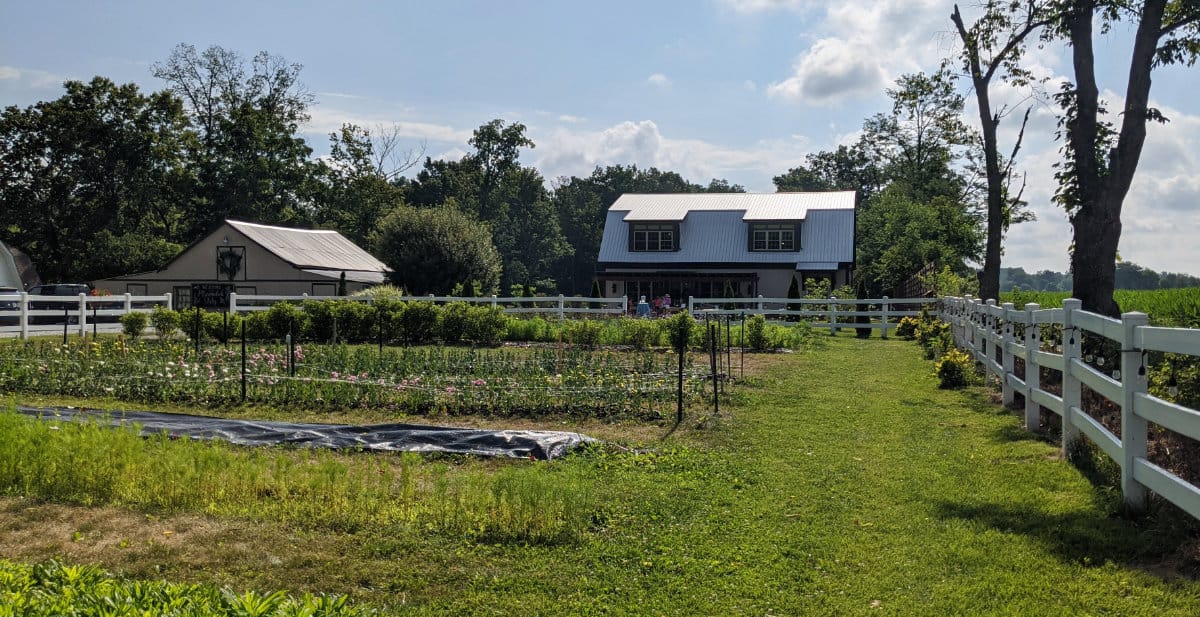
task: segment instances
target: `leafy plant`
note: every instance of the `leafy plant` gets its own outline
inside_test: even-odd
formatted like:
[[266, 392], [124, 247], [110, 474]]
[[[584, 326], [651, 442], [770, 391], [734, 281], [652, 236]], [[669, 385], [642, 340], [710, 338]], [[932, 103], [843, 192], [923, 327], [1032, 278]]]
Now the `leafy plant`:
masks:
[[756, 351], [764, 351], [770, 348], [767, 337], [765, 334], [766, 321], [763, 315], [754, 315], [746, 322], [747, 336], [747, 342], [750, 348]]
[[161, 305], [156, 305], [152, 310], [149, 317], [149, 321], [160, 340], [165, 340], [173, 337], [179, 331], [180, 319], [178, 313]]
[[119, 318], [124, 334], [133, 339], [140, 337], [148, 324], [149, 318], [147, 314], [142, 312], [127, 312]]
[[974, 360], [969, 354], [955, 349], [949, 349], [935, 365], [935, 373], [939, 379], [939, 387], [945, 389], [957, 389], [969, 385], [974, 375]]

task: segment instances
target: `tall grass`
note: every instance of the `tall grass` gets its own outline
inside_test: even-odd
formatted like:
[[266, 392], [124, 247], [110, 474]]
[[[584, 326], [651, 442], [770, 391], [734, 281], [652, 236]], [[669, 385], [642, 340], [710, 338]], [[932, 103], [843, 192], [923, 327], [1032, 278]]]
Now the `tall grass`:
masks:
[[573, 540], [585, 530], [592, 503], [589, 491], [567, 467], [549, 473], [535, 465], [505, 466], [496, 471], [456, 468], [453, 474], [445, 462], [424, 462], [417, 453], [349, 455], [302, 449], [246, 449], [213, 442], [180, 441], [165, 435], [142, 439], [133, 428], [110, 428], [91, 423], [36, 420], [19, 415], [10, 408], [0, 413], [0, 493], [85, 505], [114, 505], [159, 512], [196, 512], [290, 523], [306, 528], [354, 531], [365, 528], [388, 528], [400, 533], [411, 531], [432, 532], [473, 539], [547, 544]]
[[[1113, 296], [1122, 312], [1136, 311], [1148, 314], [1152, 322], [1157, 325], [1195, 328], [1200, 327], [1200, 288], [1180, 288], [1176, 289], [1146, 290], [1116, 290]], [[1060, 308], [1064, 299], [1071, 297], [1071, 292], [1045, 292], [1019, 291], [1001, 294], [1001, 302], [1013, 302], [1018, 307], [1022, 307], [1027, 303], [1038, 303], [1041, 308]]]

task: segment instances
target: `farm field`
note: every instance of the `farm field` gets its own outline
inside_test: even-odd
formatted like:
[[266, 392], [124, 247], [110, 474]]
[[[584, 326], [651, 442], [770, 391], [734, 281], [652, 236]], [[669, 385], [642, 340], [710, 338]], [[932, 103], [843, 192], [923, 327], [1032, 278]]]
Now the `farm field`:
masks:
[[[1180, 288], [1176, 289], [1146, 290], [1116, 290], [1113, 297], [1123, 312], [1136, 311], [1148, 314], [1152, 324], [1173, 327], [1200, 327], [1200, 288]], [[1042, 292], [1020, 291], [1001, 293], [1001, 302], [1013, 302], [1018, 308], [1032, 302], [1039, 304], [1041, 308], [1058, 308], [1062, 306], [1062, 300], [1071, 297], [1070, 292]]]
[[[592, 449], [553, 463], [435, 457], [260, 452], [166, 440], [123, 439], [114, 451], [99, 430], [40, 431], [5, 418], [3, 432], [42, 446], [24, 449], [28, 460], [47, 465], [42, 484], [6, 481], [0, 501], [0, 559], [29, 564], [57, 556], [65, 563], [96, 564], [127, 577], [253, 590], [351, 594], [351, 605], [398, 614], [1023, 614], [1195, 615], [1200, 612], [1199, 547], [1165, 510], [1135, 521], [1117, 516], [1114, 492], [1058, 458], [1056, 447], [1020, 430], [1018, 417], [994, 404], [984, 390], [941, 391], [917, 344], [901, 341], [859, 340], [844, 332], [816, 351], [750, 356], [748, 381], [734, 388], [719, 418], [706, 418], [698, 403], [680, 429], [661, 439], [670, 426], [609, 433], [622, 444]], [[154, 503], [156, 477], [178, 487], [190, 463], [262, 474], [254, 483], [209, 486], [198, 497], [179, 487], [174, 502]], [[543, 419], [557, 428], [577, 426], [578, 418], [549, 414]], [[0, 452], [0, 470], [19, 468], [13, 448]]]

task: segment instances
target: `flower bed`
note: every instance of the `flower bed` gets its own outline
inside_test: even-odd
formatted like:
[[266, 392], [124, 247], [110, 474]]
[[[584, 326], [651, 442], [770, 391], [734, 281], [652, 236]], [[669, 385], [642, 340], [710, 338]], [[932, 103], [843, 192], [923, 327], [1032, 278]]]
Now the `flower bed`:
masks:
[[[508, 351], [430, 347], [377, 349], [369, 346], [306, 345], [295, 348], [293, 371], [286, 346], [255, 346], [246, 352], [245, 402], [261, 404], [299, 406], [310, 409], [373, 408], [409, 413], [512, 415], [570, 414], [603, 417], [619, 416], [658, 417], [660, 410], [674, 404], [676, 393], [676, 356], [669, 354], [571, 350], [559, 355], [555, 349]], [[10, 392], [89, 397], [106, 397], [146, 403], [169, 402], [222, 406], [242, 402], [241, 353], [237, 347], [212, 347], [197, 353], [184, 343], [142, 342], [127, 344], [120, 341], [53, 343], [42, 340], [0, 345], [0, 388]], [[700, 396], [704, 376], [689, 367], [683, 390], [688, 400]]]

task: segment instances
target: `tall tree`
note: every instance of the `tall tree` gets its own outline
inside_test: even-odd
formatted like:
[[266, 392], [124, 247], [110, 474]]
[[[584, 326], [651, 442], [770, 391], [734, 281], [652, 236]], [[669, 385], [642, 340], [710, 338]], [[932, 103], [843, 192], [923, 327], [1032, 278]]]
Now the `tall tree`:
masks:
[[262, 51], [247, 64], [238, 53], [214, 45], [199, 53], [193, 45], [179, 44], [164, 62], [153, 64], [153, 74], [167, 82], [169, 88], [183, 100], [199, 137], [189, 157], [199, 183], [189, 206], [191, 234], [203, 233], [226, 217], [241, 217], [269, 223], [305, 223], [310, 217], [309, 206], [312, 181], [311, 150], [299, 135], [299, 127], [310, 119], [306, 110], [314, 98], [299, 82], [300, 65]]
[[861, 141], [851, 145], [839, 145], [836, 150], [813, 153], [806, 156], [806, 165], [796, 167], [773, 179], [777, 191], [811, 191], [856, 190], [856, 204], [868, 200], [885, 185], [884, 172], [876, 160], [867, 153], [864, 145]]
[[1012, 163], [1019, 151], [1031, 108], [1026, 108], [1018, 136], [1003, 168], [997, 137], [998, 126], [1009, 110], [1004, 105], [993, 112], [991, 97], [991, 81], [999, 74], [1008, 83], [1020, 86], [1029, 85], [1033, 79], [1031, 73], [1020, 65], [1026, 39], [1050, 22], [1045, 16], [1045, 3], [1032, 0], [1026, 3], [1003, 0], [987, 0], [983, 6], [983, 15], [969, 27], [965, 23], [956, 3], [951, 17], [963, 46], [958, 56], [962, 68], [970, 77], [976, 100], [981, 130], [987, 190], [987, 229], [983, 268], [979, 277], [981, 298], [999, 299], [999, 281], [1003, 238], [1013, 220], [1029, 220], [1032, 215], [1016, 216], [1021, 205], [1020, 192], [1013, 197], [1010, 192], [1013, 176]]
[[392, 182], [403, 169], [396, 169], [383, 151], [390, 147], [386, 139], [378, 150], [370, 132], [356, 125], [344, 124], [339, 132], [330, 134], [331, 150], [328, 163], [320, 163], [320, 174], [323, 180], [319, 199], [316, 205], [315, 220], [320, 225], [334, 228], [356, 243], [365, 246], [367, 238], [387, 212], [403, 202], [403, 189]]
[[118, 85], [98, 76], [89, 82], [67, 81], [64, 96], [23, 109], [10, 105], [0, 116], [0, 226], [9, 241], [31, 255], [45, 278], [63, 281], [87, 280], [127, 272], [113, 268], [146, 269], [156, 267], [179, 248], [179, 211], [174, 207], [189, 184], [178, 155], [186, 140], [186, 120], [179, 100], [166, 91], [143, 96], [135, 84]]
[[[1065, 39], [1071, 47], [1074, 83], [1065, 85], [1056, 98], [1064, 111], [1059, 123], [1065, 157], [1056, 175], [1060, 185], [1055, 200], [1066, 209], [1074, 231], [1071, 257], [1073, 292], [1085, 310], [1116, 316], [1120, 312], [1113, 296], [1122, 207], [1138, 166], [1150, 121], [1166, 122], [1160, 110], [1148, 106], [1154, 68], [1178, 63], [1192, 65], [1200, 54], [1200, 3], [1190, 0], [1063, 0], [1054, 3], [1048, 37]], [[1136, 22], [1119, 128], [1113, 126], [1100, 99], [1095, 72], [1094, 44], [1096, 23], [1104, 33], [1123, 19]]]
[[469, 142], [476, 150], [457, 161], [437, 161], [427, 158], [424, 167], [406, 189], [406, 201], [417, 206], [430, 207], [451, 201], [463, 212], [489, 225], [503, 260], [501, 289], [507, 291], [514, 284], [533, 282], [542, 290], [554, 289], [554, 265], [571, 254], [571, 246], [564, 241], [543, 177], [534, 168], [520, 166], [519, 155], [522, 148], [533, 147], [533, 143], [525, 134], [526, 127], [520, 123], [505, 124], [502, 120], [493, 120], [478, 128]]

